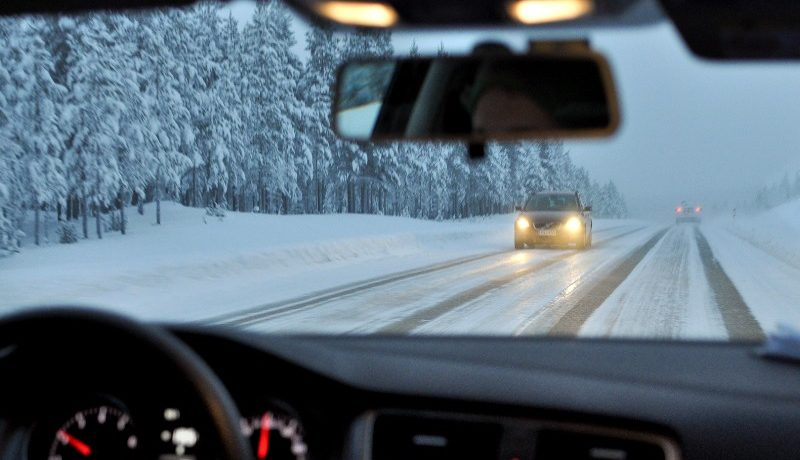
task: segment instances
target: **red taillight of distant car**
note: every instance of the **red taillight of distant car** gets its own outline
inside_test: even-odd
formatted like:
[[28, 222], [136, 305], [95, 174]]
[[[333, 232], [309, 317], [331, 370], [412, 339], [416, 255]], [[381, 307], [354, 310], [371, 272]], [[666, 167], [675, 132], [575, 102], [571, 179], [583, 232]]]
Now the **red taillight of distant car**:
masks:
[[694, 210], [695, 213], [699, 213], [701, 212], [701, 208], [700, 207], [696, 207]]
[[683, 212], [683, 208], [682, 207], [678, 207], [677, 209], [676, 207], [676, 213], [681, 213]]

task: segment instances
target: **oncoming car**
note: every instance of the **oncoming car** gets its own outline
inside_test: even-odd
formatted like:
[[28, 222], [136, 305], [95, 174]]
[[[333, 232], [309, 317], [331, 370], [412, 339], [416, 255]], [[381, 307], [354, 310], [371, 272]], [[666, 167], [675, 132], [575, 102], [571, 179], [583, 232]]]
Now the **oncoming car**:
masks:
[[520, 213], [515, 222], [515, 249], [545, 245], [573, 246], [579, 249], [584, 249], [590, 247], [592, 243], [592, 231], [591, 206], [583, 206], [578, 192], [545, 192], [533, 194], [523, 207], [516, 208]]
[[676, 224], [684, 223], [687, 222], [700, 223], [701, 219], [702, 207], [698, 205], [691, 205], [686, 203], [688, 202], [682, 202], [681, 205], [675, 208]]

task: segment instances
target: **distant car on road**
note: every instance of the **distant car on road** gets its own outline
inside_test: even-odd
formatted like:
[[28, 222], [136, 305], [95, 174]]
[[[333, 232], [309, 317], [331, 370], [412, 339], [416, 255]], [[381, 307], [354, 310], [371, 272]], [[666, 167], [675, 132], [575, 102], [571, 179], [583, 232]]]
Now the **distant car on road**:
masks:
[[688, 222], [700, 223], [701, 221], [702, 207], [698, 205], [691, 205], [686, 202], [682, 202], [679, 206], [675, 208], [676, 224]]
[[584, 249], [590, 247], [592, 243], [592, 229], [591, 206], [584, 206], [577, 192], [540, 192], [532, 195], [523, 206], [515, 207], [519, 214], [514, 223], [515, 239], [515, 248], [519, 249], [541, 245], [573, 246], [579, 249]]

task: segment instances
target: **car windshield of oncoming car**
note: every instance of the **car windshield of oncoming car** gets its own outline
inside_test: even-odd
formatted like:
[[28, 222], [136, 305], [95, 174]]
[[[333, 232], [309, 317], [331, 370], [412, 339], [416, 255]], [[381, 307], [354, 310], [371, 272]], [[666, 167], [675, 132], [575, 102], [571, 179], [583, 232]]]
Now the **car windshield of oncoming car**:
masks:
[[[279, 1], [251, 3], [202, 2], [187, 8], [52, 16], [21, 16], [0, 19], [0, 281], [0, 315], [47, 305], [89, 305], [149, 320], [232, 326], [262, 333], [487, 335], [637, 338], [683, 340], [760, 340], [780, 325], [800, 326], [800, 175], [799, 135], [800, 65], [794, 62], [707, 62], [693, 56], [669, 22], [633, 28], [612, 26], [596, 29], [342, 30], [309, 24]], [[331, 127], [336, 71], [343, 62], [407, 57], [466, 56], [480, 43], [503, 42], [515, 53], [525, 53], [532, 40], [585, 39], [608, 60], [620, 103], [621, 125], [612, 137], [601, 139], [489, 142], [483, 161], [469, 160], [468, 146], [457, 142], [397, 143], [353, 143], [337, 137]], [[380, 72], [354, 77], [342, 116], [351, 126], [374, 125], [392, 62]], [[536, 226], [536, 221], [561, 219], [558, 213], [527, 218], [515, 209], [579, 210], [575, 196], [593, 211], [576, 223], [575, 215], [563, 216], [564, 225]], [[486, 99], [487, 114], [495, 113], [505, 97]]]
[[577, 199], [574, 195], [562, 194], [536, 194], [527, 203], [525, 207], [525, 211], [578, 211], [579, 209]]

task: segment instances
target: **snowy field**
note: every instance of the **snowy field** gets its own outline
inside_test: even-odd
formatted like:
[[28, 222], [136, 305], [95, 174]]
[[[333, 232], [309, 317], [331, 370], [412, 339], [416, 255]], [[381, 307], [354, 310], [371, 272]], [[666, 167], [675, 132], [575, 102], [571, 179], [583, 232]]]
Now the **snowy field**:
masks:
[[800, 229], [800, 201], [754, 216], [704, 221], [701, 225], [659, 223], [631, 220], [595, 220], [594, 247], [587, 251], [568, 249], [512, 250], [514, 215], [457, 221], [435, 222], [396, 217], [361, 215], [314, 215], [284, 216], [230, 213], [222, 220], [206, 217], [204, 210], [165, 203], [163, 226], [153, 226], [153, 208], [147, 207], [144, 217], [130, 211], [130, 235], [108, 234], [103, 241], [92, 239], [72, 245], [26, 246], [21, 254], [0, 260], [0, 305], [6, 313], [22, 306], [63, 303], [100, 306], [148, 319], [210, 322], [270, 332], [562, 335], [720, 339], [759, 339], [781, 322], [800, 326], [800, 240], [783, 236]]

